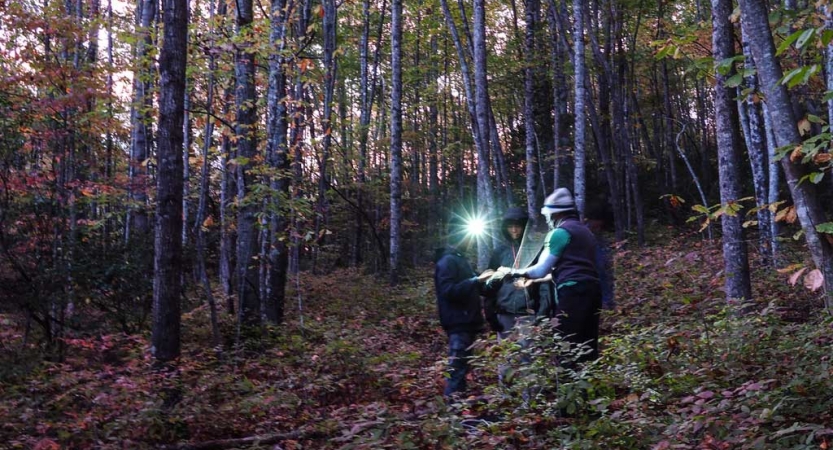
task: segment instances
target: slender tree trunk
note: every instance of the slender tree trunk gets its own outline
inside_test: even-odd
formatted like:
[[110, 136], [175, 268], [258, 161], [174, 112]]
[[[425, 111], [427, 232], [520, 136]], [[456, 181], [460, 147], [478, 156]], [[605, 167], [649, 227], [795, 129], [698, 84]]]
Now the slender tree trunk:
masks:
[[583, 8], [584, 0], [573, 0], [574, 27], [573, 40], [574, 49], [573, 53], [574, 59], [573, 65], [575, 74], [575, 101], [574, 150], [574, 179], [573, 186], [576, 205], [581, 216], [584, 216], [586, 196], [585, 170], [586, 107], [585, 103], [587, 98], [585, 83], [586, 74], [584, 40], [584, 29]]
[[152, 342], [154, 357], [161, 362], [171, 361], [180, 355], [180, 309], [182, 254], [181, 231], [183, 227], [182, 208], [182, 153], [187, 44], [188, 12], [187, 1], [163, 0], [164, 39], [159, 60], [160, 72], [159, 133], [157, 157], [158, 174], [157, 179], [157, 201], [155, 231], [153, 322]]
[[[212, 347], [219, 349], [221, 345], [221, 338], [219, 326], [217, 305], [212, 291], [210, 279], [207, 272], [205, 250], [206, 245], [205, 238], [205, 229], [204, 222], [206, 218], [207, 201], [209, 195], [210, 167], [211, 163], [209, 158], [213, 140], [214, 122], [212, 116], [215, 85], [216, 57], [214, 53], [209, 53], [209, 71], [208, 75], [206, 107], [207, 114], [204, 129], [204, 143], [202, 151], [203, 157], [199, 199], [194, 224], [195, 241], [197, 253], [197, 269], [209, 309], [212, 334]], [[213, 23], [215, 15], [215, 1], [211, 0], [209, 6], [210, 40], [215, 38]]]
[[668, 172], [670, 176], [670, 188], [672, 192], [676, 192], [678, 185], [677, 178], [676, 163], [673, 150], [674, 146], [673, 123], [674, 119], [673, 108], [671, 102], [670, 84], [668, 66], [667, 60], [662, 60], [662, 71], [663, 106], [664, 110], [663, 118], [664, 120], [665, 142], [668, 161]]
[[153, 97], [150, 91], [153, 84], [151, 78], [155, 72], [149, 54], [154, 39], [152, 35], [156, 18], [158, 0], [137, 0], [137, 18], [138, 36], [135, 53], [137, 67], [134, 71], [133, 82], [133, 100], [131, 118], [132, 127], [129, 174], [130, 182], [129, 188], [131, 204], [128, 213], [126, 239], [130, 239], [131, 234], [146, 235], [150, 229], [149, 221], [145, 210], [147, 202], [147, 160], [150, 155], [150, 117], [153, 104]]
[[190, 113], [191, 105], [191, 93], [192, 83], [187, 77], [186, 79], [184, 105], [183, 134], [183, 149], [182, 153], [183, 165], [183, 170], [182, 174], [183, 182], [183, 197], [182, 201], [183, 217], [183, 223], [187, 225], [183, 227], [181, 237], [183, 248], [187, 247], [188, 241], [188, 226], [190, 214], [190, 158], [191, 136], [191, 117]]
[[403, 9], [402, 0], [392, 0], [391, 45], [392, 50], [391, 61], [392, 76], [391, 89], [391, 137], [390, 156], [391, 160], [390, 179], [390, 285], [397, 285], [399, 277], [400, 247], [401, 238], [402, 158], [402, 58], [402, 27]]
[[[780, 181], [780, 164], [776, 157], [776, 152], [775, 137], [768, 110], [766, 103], [763, 102], [762, 109], [762, 113], [766, 138], [768, 170], [767, 204], [772, 205], [779, 201]], [[773, 265], [777, 265], [780, 248], [780, 244], [778, 240], [780, 229], [778, 222], [771, 215], [770, 226], [770, 230], [771, 242], [770, 246]]]
[[[733, 101], [733, 91], [724, 85], [728, 76], [716, 73], [717, 84], [714, 89], [714, 97], [720, 185], [721, 204], [725, 207], [732, 207], [742, 196], [740, 182], [740, 166], [737, 110]], [[749, 271], [747, 246], [741, 222], [742, 218], [739, 212], [723, 214], [721, 218], [726, 295], [728, 300], [752, 300], [752, 295]], [[729, 17], [732, 12], [732, 0], [712, 0], [713, 26], [713, 46], [716, 62], [734, 56], [733, 43], [733, 27]]]
[[370, 26], [370, 0], [362, 0], [362, 20], [363, 25], [359, 51], [360, 84], [359, 89], [360, 101], [359, 134], [359, 146], [357, 200], [357, 209], [355, 219], [354, 251], [352, 262], [353, 266], [358, 266], [362, 261], [363, 223], [362, 214], [364, 206], [364, 193], [366, 178], [367, 153], [371, 108], [369, 101], [369, 65], [368, 61]]
[[[748, 37], [768, 108], [777, 147], [800, 144], [801, 140], [797, 127], [797, 123], [786, 87], [780, 81], [783, 75], [780, 63], [775, 56], [775, 47], [767, 19], [768, 11], [765, 2], [761, 0], [740, 0], [743, 30]], [[806, 240], [816, 266], [822, 273], [827, 294], [825, 300], [827, 310], [833, 309], [833, 247], [816, 229], [816, 225], [828, 222], [820, 203], [814, 184], [800, 181], [806, 172], [806, 167], [797, 162], [793, 162], [789, 156], [781, 159], [785, 175]]]
[[538, 215], [537, 211], [539, 207], [537, 201], [538, 187], [537, 183], [538, 169], [534, 107], [535, 97], [535, 84], [533, 67], [535, 66], [535, 36], [540, 6], [539, 0], [525, 0], [525, 8], [526, 30], [524, 44], [525, 59], [526, 65], [524, 72], [525, 76], [524, 85], [524, 114], [525, 136], [526, 170], [526, 188], [527, 208], [531, 225], [535, 227]]
[[[234, 221], [229, 207], [236, 188], [234, 184], [235, 175], [229, 162], [233, 157], [231, 141], [226, 133], [221, 137], [220, 166], [222, 170], [220, 184], [220, 243], [219, 270], [220, 284], [226, 300], [226, 312], [233, 315], [235, 311], [233, 296], [234, 265], [235, 243], [234, 234], [230, 226]], [[228, 116], [231, 99], [231, 88], [226, 88], [223, 110], [224, 115]], [[225, 2], [221, 2], [217, 12], [222, 8]]]
[[272, 48], [277, 50], [269, 57], [269, 84], [267, 96], [268, 121], [267, 126], [267, 157], [269, 165], [272, 170], [270, 186], [277, 195], [269, 200], [270, 204], [268, 245], [267, 256], [268, 262], [267, 281], [268, 285], [265, 310], [267, 319], [274, 323], [279, 323], [283, 320], [285, 305], [285, 293], [288, 264], [288, 247], [286, 243], [288, 220], [286, 216], [288, 208], [280, 203], [289, 197], [289, 158], [287, 140], [288, 125], [285, 98], [287, 94], [283, 54], [286, 46], [287, 26], [286, 0], [273, 0], [271, 4], [271, 22], [270, 43]]
[[[756, 75], [746, 77], [746, 88], [754, 90], [743, 99], [739, 99], [738, 103], [742, 121], [747, 124], [747, 146], [753, 177], [753, 181], [756, 201], [759, 236], [759, 255], [764, 264], [770, 265], [772, 255], [770, 246], [772, 241], [770, 221], [771, 215], [767, 206], [767, 156], [765, 132], [761, 108], [757, 93], [759, 87]], [[754, 63], [746, 36], [744, 35], [742, 41], [746, 68], [754, 68]]]
[[[325, 71], [322, 128], [322, 154], [320, 165], [318, 203], [315, 221], [316, 244], [314, 248], [314, 260], [317, 261], [317, 256], [324, 239], [324, 235], [321, 231], [322, 221], [326, 222], [329, 211], [328, 201], [326, 195], [329, 183], [329, 177], [327, 165], [330, 158], [330, 151], [332, 140], [332, 106], [334, 95], [337, 72], [337, 61], [335, 57], [336, 43], [336, 30], [337, 14], [335, 0], [323, 0], [324, 62]], [[314, 272], [318, 264], [314, 262]]]
[[[825, 67], [826, 85], [826, 89], [829, 91], [833, 91], [833, 41], [824, 48]], [[826, 15], [825, 26], [826, 30], [833, 30], [833, 6], [829, 3], [824, 7], [825, 17]], [[827, 101], [828, 117], [828, 124], [833, 123], [833, 97]]]
[[447, 0], [442, 0], [442, 4], [445, 20], [450, 32], [457, 51], [466, 99], [466, 103], [468, 110], [472, 131], [472, 136], [479, 153], [484, 146], [481, 132], [477, 120], [477, 99], [472, 87], [472, 78], [470, 72], [466, 50], [463, 46], [457, 28], [447, 4]]
[[[292, 169], [294, 184], [292, 191], [293, 204], [301, 201], [302, 193], [303, 160], [304, 156], [304, 139], [307, 117], [306, 99], [304, 77], [305, 68], [296, 64], [296, 74], [293, 98], [293, 110], [291, 115], [294, 121], [290, 135], [290, 149], [294, 154]], [[293, 230], [290, 271], [297, 276], [300, 269], [300, 259], [301, 243], [299, 235], [301, 227], [306, 225], [301, 223], [300, 216], [293, 210], [292, 214], [293, 220], [292, 230]], [[295, 20], [295, 39], [299, 42], [306, 40], [308, 27], [311, 19], [311, 0], [303, 0], [299, 7], [298, 16]]]
[[[258, 275], [257, 266], [252, 260], [258, 253], [256, 222], [258, 204], [249, 197], [256, 180], [252, 172], [257, 153], [256, 132], [256, 111], [255, 70], [255, 54], [250, 52], [248, 44], [240, 43], [237, 48], [235, 61], [237, 122], [235, 132], [237, 140], [237, 191], [238, 213], [237, 240], [237, 269], [238, 323], [260, 323], [260, 301], [258, 293]], [[237, 17], [237, 34], [242, 37], [247, 35], [253, 20], [252, 0], [242, 0], [238, 2]]]
[[[477, 169], [477, 187], [478, 215], [488, 218], [492, 216], [492, 207], [494, 203], [490, 179], [489, 148], [490, 121], [489, 110], [490, 106], [487, 79], [486, 29], [485, 24], [485, 0], [474, 0], [473, 26], [474, 30], [473, 37], [475, 76], [475, 86], [477, 102], [477, 122], [481, 136], [482, 148], [478, 148]], [[478, 268], [484, 268], [488, 263], [490, 247], [484, 238], [479, 238], [478, 243]]]
[[553, 188], [561, 187], [561, 154], [568, 134], [562, 125], [562, 120], [566, 116], [567, 96], [567, 81], [564, 75], [563, 64], [565, 51], [563, 42], [565, 39], [558, 39], [558, 14], [554, 0], [549, 0], [547, 9], [551, 54], [551, 64], [553, 72], [552, 84], [553, 88], [553, 169]]
[[441, 88], [439, 81], [439, 44], [437, 34], [433, 33], [430, 37], [430, 66], [428, 74], [428, 83], [430, 83], [428, 113], [429, 150], [428, 155], [428, 183], [431, 206], [429, 210], [429, 233], [436, 235], [438, 231], [438, 224], [443, 206], [440, 189], [440, 170], [441, 166], [440, 151], [438, 143], [439, 135], [439, 106], [440, 96], [439, 92]]

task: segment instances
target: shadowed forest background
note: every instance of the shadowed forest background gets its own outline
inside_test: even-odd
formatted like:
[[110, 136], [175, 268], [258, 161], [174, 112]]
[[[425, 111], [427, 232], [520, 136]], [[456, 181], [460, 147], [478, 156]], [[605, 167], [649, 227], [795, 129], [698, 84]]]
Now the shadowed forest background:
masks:
[[[833, 439], [831, 343], [833, 296], [833, 134], [833, 7], [829, 1], [510, 0], [501, 1], [369, 0], [0, 0], [0, 409], [2, 441], [11, 448], [714, 448], [828, 449]], [[584, 218], [602, 222], [614, 257], [617, 309], [603, 313], [602, 359], [577, 372], [559, 365], [575, 351], [544, 322], [529, 349], [485, 339], [478, 346], [472, 401], [449, 407], [440, 400], [445, 340], [436, 318], [430, 259], [453, 213], [497, 220], [507, 207], [524, 206], [539, 229], [542, 199], [556, 187], [569, 187]], [[518, 369], [512, 382], [497, 383], [497, 365], [532, 355], [534, 363]], [[482, 269], [500, 234], [494, 227], [472, 256]], [[520, 394], [531, 385], [541, 389], [531, 402]]]

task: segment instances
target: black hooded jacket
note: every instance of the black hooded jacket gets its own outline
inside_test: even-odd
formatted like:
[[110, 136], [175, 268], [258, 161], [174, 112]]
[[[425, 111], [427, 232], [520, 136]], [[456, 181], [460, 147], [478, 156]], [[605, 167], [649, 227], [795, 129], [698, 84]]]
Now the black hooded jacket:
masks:
[[440, 321], [443, 328], [447, 333], [462, 332], [478, 332], [483, 329], [484, 321], [480, 296], [483, 285], [477, 280], [477, 276], [467, 259], [458, 251], [452, 248], [445, 248], [437, 250], [435, 272], [435, 287]]
[[[552, 303], [550, 300], [551, 292], [549, 283], [536, 284], [526, 290], [517, 288], [508, 280], [498, 288], [490, 285], [487, 294], [485, 307], [488, 321], [494, 327], [498, 326], [494, 314], [530, 315], [549, 316]], [[501, 266], [515, 268], [514, 264], [521, 245], [522, 236], [520, 240], [514, 241], [506, 230], [509, 223], [518, 223], [525, 229], [528, 219], [528, 214], [521, 208], [509, 208], [505, 213], [501, 225], [501, 231], [504, 238], [504, 244], [498, 247], [493, 251], [489, 264], [490, 269], [497, 269]]]

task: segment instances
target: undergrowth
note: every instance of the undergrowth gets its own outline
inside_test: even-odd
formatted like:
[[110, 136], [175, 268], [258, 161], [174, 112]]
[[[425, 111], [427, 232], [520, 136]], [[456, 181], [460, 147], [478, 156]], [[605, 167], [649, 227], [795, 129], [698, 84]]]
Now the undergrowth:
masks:
[[[755, 300], [733, 305], [723, 301], [720, 250], [704, 241], [682, 251], [672, 244], [620, 251], [617, 258], [617, 308], [603, 316], [602, 358], [584, 366], [571, 363], [582, 350], [568, 345], [546, 321], [536, 324], [525, 347], [484, 334], [478, 344], [471, 395], [448, 405], [441, 398], [446, 340], [436, 319], [431, 271], [416, 271], [397, 288], [359, 272], [344, 270], [323, 277], [301, 274], [301, 292], [288, 291], [288, 316], [285, 325], [251, 331], [246, 347], [234, 350], [234, 318], [222, 315], [223, 349], [209, 348], [208, 309], [201, 305], [184, 316], [184, 350], [176, 372], [155, 371], [148, 350], [148, 335], [105, 334], [69, 339], [66, 363], [42, 362], [30, 340], [24, 347], [18, 318], [3, 315], [3, 350], [0, 363], [0, 441], [10, 448], [157, 448], [162, 444], [288, 433], [279, 448], [290, 449], [525, 448], [608, 449], [826, 449], [833, 438], [833, 321], [822, 312], [818, 298], [787, 284], [772, 268], [756, 267]], [[178, 396], [169, 406], [171, 391]], [[301, 298], [303, 318], [296, 305]]]

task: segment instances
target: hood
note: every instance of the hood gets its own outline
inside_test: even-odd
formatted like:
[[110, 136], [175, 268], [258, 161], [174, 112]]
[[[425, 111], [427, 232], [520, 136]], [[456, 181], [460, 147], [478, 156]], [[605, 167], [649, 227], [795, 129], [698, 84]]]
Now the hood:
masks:
[[507, 209], [503, 216], [501, 224], [501, 231], [502, 235], [507, 242], [511, 242], [512, 240], [506, 229], [508, 222], [515, 222], [520, 223], [525, 231], [529, 217], [527, 212], [523, 208], [515, 207], [511, 208]]
[[456, 249], [451, 247], [441, 247], [439, 248], [435, 248], [434, 253], [434, 263], [437, 263], [443, 257], [447, 254], [455, 254], [459, 252]]

